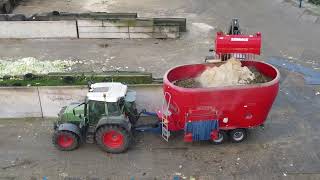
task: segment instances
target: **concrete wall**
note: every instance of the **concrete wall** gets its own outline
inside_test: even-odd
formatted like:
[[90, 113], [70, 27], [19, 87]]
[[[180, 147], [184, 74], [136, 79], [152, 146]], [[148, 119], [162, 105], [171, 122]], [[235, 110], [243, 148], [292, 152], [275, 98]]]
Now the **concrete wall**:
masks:
[[39, 94], [42, 108], [43, 116], [46, 117], [56, 117], [61, 107], [65, 106], [73, 102], [84, 102], [84, 98], [87, 92], [87, 87], [66, 87], [68, 88], [62, 87], [39, 87]]
[[39, 100], [38, 92], [36, 88], [0, 88], [0, 117], [3, 118], [29, 117], [41, 117], [42, 115]]
[[[38, 117], [57, 117], [58, 112], [62, 107], [71, 103], [72, 102], [83, 102], [85, 96], [87, 92], [87, 86], [81, 87], [28, 87], [6, 88], [0, 88], [0, 102], [1, 106], [0, 111], [0, 118], [15, 118]], [[137, 106], [140, 111], [143, 108], [145, 108], [149, 111], [154, 111], [158, 110], [161, 106], [162, 102], [162, 86], [135, 86], [128, 88], [135, 90], [137, 93]]]
[[154, 25], [153, 19], [119, 19], [117, 20], [78, 20], [78, 26], [79, 38], [121, 38], [125, 39], [144, 38], [179, 38], [179, 26], [163, 25]]
[[77, 34], [76, 21], [0, 21], [0, 38], [77, 38]]
[[173, 21], [169, 18], [165, 19], [145, 18], [120, 18], [118, 19], [101, 19], [95, 20], [91, 19], [81, 20], [71, 20], [49, 21], [0, 21], [0, 38], [103, 38], [110, 39], [119, 38], [121, 39], [150, 38], [172, 39], [180, 37], [180, 29], [184, 30], [185, 24], [185, 20], [180, 22], [180, 19], [173, 18]]

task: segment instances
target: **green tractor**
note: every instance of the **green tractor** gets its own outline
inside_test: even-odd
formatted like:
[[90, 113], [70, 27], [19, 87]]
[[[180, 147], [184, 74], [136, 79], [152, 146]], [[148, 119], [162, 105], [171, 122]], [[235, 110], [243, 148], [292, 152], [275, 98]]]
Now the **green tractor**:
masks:
[[89, 85], [89, 91], [83, 103], [74, 103], [64, 107], [60, 111], [58, 115], [58, 119], [54, 124], [53, 144], [60, 150], [69, 151], [76, 149], [82, 142], [93, 143], [97, 143], [100, 148], [105, 151], [111, 153], [121, 153], [127, 150], [131, 142], [132, 136], [132, 130], [140, 115], [137, 111], [135, 102], [136, 98], [136, 94], [135, 91], [128, 90], [126, 85], [116, 82], [109, 82], [107, 83], [97, 83]]

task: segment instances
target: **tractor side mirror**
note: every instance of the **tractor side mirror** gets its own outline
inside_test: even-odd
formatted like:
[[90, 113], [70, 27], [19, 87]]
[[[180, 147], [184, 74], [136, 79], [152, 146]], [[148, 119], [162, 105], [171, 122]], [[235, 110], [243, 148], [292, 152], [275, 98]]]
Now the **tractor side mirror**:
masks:
[[90, 79], [87, 83], [88, 89], [89, 92], [91, 89], [91, 85], [95, 83], [91, 80]]

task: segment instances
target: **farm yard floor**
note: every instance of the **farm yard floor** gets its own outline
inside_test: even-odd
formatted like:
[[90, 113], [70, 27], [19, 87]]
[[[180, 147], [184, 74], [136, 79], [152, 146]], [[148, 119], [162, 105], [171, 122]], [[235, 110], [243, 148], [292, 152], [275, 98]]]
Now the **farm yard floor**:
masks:
[[[94, 145], [87, 143], [74, 152], [59, 152], [51, 144], [52, 120], [29, 119], [25, 120], [0, 120], [0, 179], [50, 179], [128, 179], [133, 176], [137, 179], [169, 179], [176, 175], [191, 178], [203, 179], [320, 179], [320, 173], [320, 126], [319, 119], [320, 95], [317, 95], [320, 90], [319, 86], [307, 86], [300, 75], [281, 70], [280, 92], [270, 113], [264, 129], [252, 129], [246, 142], [238, 144], [227, 143], [217, 146], [206, 143], [186, 144], [182, 142], [182, 134], [177, 134], [167, 143], [155, 134], [138, 134], [133, 145], [127, 153], [116, 155], [105, 154]], [[215, 32], [221, 29], [225, 31], [232, 17], [240, 17], [240, 24], [244, 31], [249, 33], [262, 32], [263, 39], [262, 60], [272, 56], [278, 56], [288, 58], [297, 63], [316, 69], [320, 67], [319, 39], [320, 25], [319, 17], [311, 12], [292, 5], [289, 0], [234, 1], [230, 0], [218, 1], [150, 0], [152, 1], [138, 0], [134, 1], [126, 0], [111, 1], [67, 0], [50, 1], [46, 0], [27, 0], [15, 9], [15, 13], [33, 14], [39, 12], [57, 10], [73, 12], [99, 11], [118, 12], [135, 12], [144, 17], [187, 17], [187, 32], [178, 40], [104, 40], [92, 39], [70, 40], [66, 39], [56, 40], [0, 40], [0, 59], [14, 60], [25, 57], [34, 57], [41, 60], [80, 60], [88, 63], [74, 66], [70, 71], [135, 70], [153, 72], [156, 77], [161, 77], [165, 71], [176, 65], [202, 62], [207, 54], [209, 47], [213, 45]]]
[[171, 179], [175, 176], [190, 178], [191, 176], [197, 179], [277, 179], [320, 179], [319, 152], [320, 128], [318, 111], [320, 103], [320, 96], [315, 93], [320, 90], [319, 87], [305, 86], [301, 76], [292, 73], [282, 72], [281, 89], [263, 130], [259, 128], [251, 129], [247, 140], [239, 144], [226, 143], [221, 145], [213, 145], [205, 142], [189, 144], [182, 141], [182, 134], [174, 134], [167, 144], [159, 135], [146, 133], [136, 134], [133, 144], [127, 153], [115, 155], [103, 152], [94, 144], [85, 144], [75, 151], [63, 152], [56, 150], [51, 143], [52, 119], [0, 120], [0, 165], [0, 179], [41, 179], [45, 176], [49, 179], [136, 179]]

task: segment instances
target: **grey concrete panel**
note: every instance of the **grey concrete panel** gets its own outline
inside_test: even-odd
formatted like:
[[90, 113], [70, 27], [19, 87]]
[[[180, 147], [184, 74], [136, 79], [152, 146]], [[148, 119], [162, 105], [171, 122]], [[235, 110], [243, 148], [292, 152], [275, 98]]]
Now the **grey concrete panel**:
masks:
[[110, 27], [100, 27], [96, 26], [96, 27], [83, 26], [83, 27], [80, 26], [78, 27], [79, 33], [127, 33], [128, 31], [128, 27], [116, 27], [118, 26]]
[[103, 25], [102, 20], [77, 20], [78, 27], [85, 26], [101, 26]]
[[152, 33], [154, 30], [153, 26], [143, 27], [139, 27], [135, 26], [137, 27], [129, 27], [129, 32], [132, 33]]
[[0, 38], [77, 38], [77, 34], [76, 21], [0, 21]]
[[79, 38], [98, 38], [115, 39], [128, 39], [129, 37], [129, 33], [90, 33], [92, 32], [82, 33], [80, 32], [79, 34]]
[[39, 103], [38, 92], [36, 88], [30, 88], [24, 87], [26, 88], [0, 88], [0, 102], [1, 106], [0, 111], [0, 118], [10, 118], [31, 117], [42, 117], [41, 108]]
[[39, 93], [41, 101], [43, 114], [44, 117], [57, 117], [57, 115], [59, 111], [62, 107], [67, 105], [73, 102], [84, 102], [84, 99], [87, 92], [87, 88], [85, 87], [39, 87]]
[[153, 38], [153, 33], [130, 33], [130, 38], [133, 39], [144, 39]]

